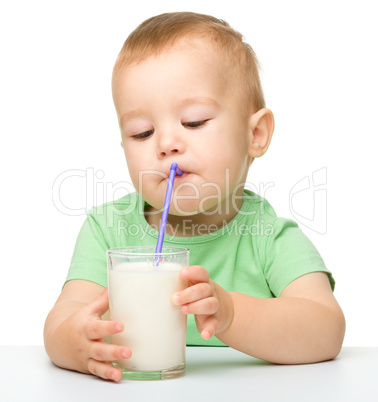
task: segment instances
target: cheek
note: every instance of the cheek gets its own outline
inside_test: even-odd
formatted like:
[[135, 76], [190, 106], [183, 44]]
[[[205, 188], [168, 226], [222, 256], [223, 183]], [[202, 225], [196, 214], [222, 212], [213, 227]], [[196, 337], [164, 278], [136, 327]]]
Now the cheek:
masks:
[[130, 150], [125, 148], [124, 152], [128, 169], [129, 174], [135, 188], [137, 189], [138, 187], [138, 180], [139, 172], [144, 164], [141, 162], [141, 158], [138, 158], [137, 153], [130, 152]]
[[209, 164], [209, 171], [211, 171], [211, 175], [218, 184], [223, 187], [224, 190], [231, 190], [241, 182], [244, 181], [249, 169], [248, 149], [246, 144], [233, 142], [223, 144], [222, 148], [219, 152], [215, 152], [208, 162], [211, 166]]

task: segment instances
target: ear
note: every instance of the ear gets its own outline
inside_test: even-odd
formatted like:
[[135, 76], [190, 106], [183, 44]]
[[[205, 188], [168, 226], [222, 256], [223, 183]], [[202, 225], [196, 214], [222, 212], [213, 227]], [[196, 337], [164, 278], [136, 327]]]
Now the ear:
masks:
[[251, 140], [249, 145], [248, 154], [253, 158], [261, 157], [267, 150], [270, 144], [274, 129], [274, 117], [272, 111], [266, 108], [262, 108], [257, 112], [253, 114], [250, 118], [250, 126]]
[[124, 148], [123, 143], [121, 140], [120, 144], [122, 148]]

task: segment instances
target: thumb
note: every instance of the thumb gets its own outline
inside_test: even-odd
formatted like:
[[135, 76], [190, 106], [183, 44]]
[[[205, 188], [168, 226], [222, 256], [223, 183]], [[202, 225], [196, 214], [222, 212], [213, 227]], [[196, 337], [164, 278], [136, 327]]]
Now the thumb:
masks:
[[100, 317], [109, 309], [108, 288], [107, 286], [104, 291], [95, 299], [88, 305], [90, 314]]
[[211, 316], [207, 316], [202, 324], [202, 326], [201, 337], [206, 340], [208, 340], [214, 336], [218, 327], [218, 321], [212, 314]]

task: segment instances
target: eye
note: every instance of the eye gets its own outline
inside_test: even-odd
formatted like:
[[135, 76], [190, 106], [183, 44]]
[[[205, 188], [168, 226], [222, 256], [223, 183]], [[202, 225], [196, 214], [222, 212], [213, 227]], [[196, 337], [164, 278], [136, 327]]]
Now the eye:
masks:
[[135, 140], [144, 140], [150, 137], [154, 132], [154, 130], [149, 130], [142, 133], [134, 135], [131, 138]]
[[181, 124], [185, 127], [194, 129], [197, 128], [204, 126], [210, 119], [206, 119], [206, 120], [190, 122], [183, 123]]

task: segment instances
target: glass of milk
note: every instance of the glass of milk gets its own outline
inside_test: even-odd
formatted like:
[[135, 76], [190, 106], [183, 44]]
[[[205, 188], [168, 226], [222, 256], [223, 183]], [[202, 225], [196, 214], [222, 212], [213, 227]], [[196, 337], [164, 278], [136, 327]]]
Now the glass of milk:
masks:
[[163, 248], [156, 267], [156, 256], [154, 247], [126, 247], [107, 250], [108, 272], [109, 302], [110, 320], [115, 321], [121, 321], [124, 325], [124, 332], [112, 336], [112, 343], [129, 347], [133, 353], [131, 358], [112, 362], [116, 366], [122, 368], [123, 372], [122, 378], [140, 380], [157, 380], [181, 377], [185, 372], [186, 326], [186, 315], [182, 314], [179, 307], [174, 305], [172, 301], [173, 293], [183, 290], [187, 285], [187, 281], [181, 277], [180, 272], [182, 268], [189, 265], [189, 250], [185, 248]]

